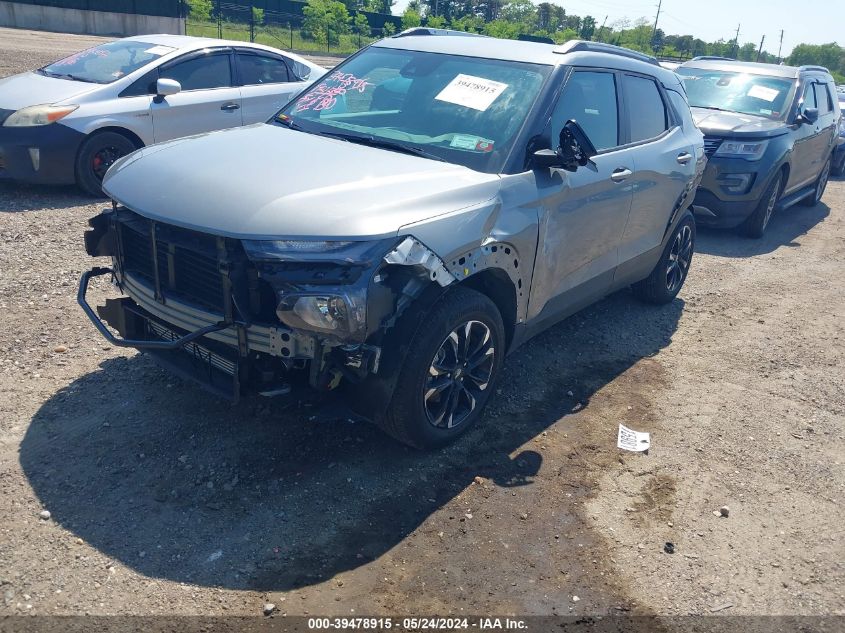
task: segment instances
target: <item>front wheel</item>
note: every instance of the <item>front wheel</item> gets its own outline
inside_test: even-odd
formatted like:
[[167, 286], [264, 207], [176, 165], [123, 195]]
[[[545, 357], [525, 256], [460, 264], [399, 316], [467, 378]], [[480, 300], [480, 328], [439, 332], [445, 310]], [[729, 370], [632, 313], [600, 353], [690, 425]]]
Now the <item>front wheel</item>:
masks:
[[134, 143], [124, 136], [114, 132], [100, 132], [92, 135], [84, 141], [78, 153], [75, 169], [77, 185], [88, 194], [97, 197], [102, 197], [102, 180], [109, 168], [120, 158], [136, 150]]
[[425, 325], [412, 341], [400, 373], [390, 405], [380, 426], [399, 441], [421, 449], [440, 447], [456, 439], [476, 423], [492, 392], [503, 362], [505, 351], [505, 335], [501, 316], [495, 304], [486, 296], [471, 289], [458, 286], [448, 292], [432, 310], [425, 320]]
[[756, 239], [762, 237], [769, 223], [779, 198], [781, 191], [783, 179], [783, 172], [780, 172], [774, 180], [770, 184], [763, 194], [757, 205], [752, 213], [739, 228], [739, 232], [743, 235], [747, 237]]
[[633, 289], [636, 296], [645, 301], [656, 304], [666, 304], [674, 300], [684, 283], [690, 268], [694, 251], [696, 232], [696, 226], [693, 217], [688, 213], [675, 229], [655, 267], [646, 279], [633, 285]]

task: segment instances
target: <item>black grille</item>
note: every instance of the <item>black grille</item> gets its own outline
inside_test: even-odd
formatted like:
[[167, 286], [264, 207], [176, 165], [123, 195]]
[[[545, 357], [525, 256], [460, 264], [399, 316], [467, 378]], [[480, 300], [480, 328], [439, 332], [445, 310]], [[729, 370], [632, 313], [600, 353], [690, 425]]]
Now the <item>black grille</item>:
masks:
[[[178, 297], [213, 309], [223, 314], [225, 308], [224, 281], [225, 277], [218, 263], [216, 238], [206, 235], [141, 219], [120, 223], [122, 268], [126, 272], [135, 273], [155, 285], [157, 272], [162, 295]], [[156, 234], [155, 265], [152, 244], [153, 230]]]
[[720, 138], [705, 136], [704, 139], [704, 147], [706, 156], [709, 158], [713, 155], [722, 143], [722, 139]]

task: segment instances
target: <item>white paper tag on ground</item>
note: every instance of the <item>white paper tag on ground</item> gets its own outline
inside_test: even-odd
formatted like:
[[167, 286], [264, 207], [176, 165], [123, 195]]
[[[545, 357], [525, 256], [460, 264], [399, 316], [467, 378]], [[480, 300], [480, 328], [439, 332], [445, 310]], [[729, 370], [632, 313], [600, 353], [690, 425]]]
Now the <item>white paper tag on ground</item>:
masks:
[[754, 85], [748, 90], [747, 96], [767, 101], [772, 102], [776, 99], [779, 93], [778, 90], [758, 85]]
[[507, 84], [469, 75], [458, 74], [434, 99], [448, 102], [485, 112], [493, 102], [508, 86]]
[[648, 450], [650, 446], [650, 434], [646, 432], [638, 432], [628, 428], [621, 424], [619, 426], [617, 444], [618, 448], [630, 451], [640, 452]]

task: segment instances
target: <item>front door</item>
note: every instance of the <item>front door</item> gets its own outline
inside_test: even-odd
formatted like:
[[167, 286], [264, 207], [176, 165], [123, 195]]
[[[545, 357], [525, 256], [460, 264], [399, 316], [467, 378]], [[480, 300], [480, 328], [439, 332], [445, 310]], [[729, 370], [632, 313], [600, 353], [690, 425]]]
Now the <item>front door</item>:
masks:
[[237, 49], [238, 75], [241, 88], [243, 125], [247, 125], [266, 121], [276, 113], [306, 86], [308, 82], [299, 80], [290, 66], [281, 56], [245, 49]]
[[[796, 124], [790, 175], [784, 193], [788, 194], [810, 183], [814, 178], [816, 168], [816, 155], [819, 151], [818, 145], [819, 135], [819, 122], [813, 123], [804, 122]], [[798, 108], [799, 113], [807, 109], [817, 109], [816, 96], [814, 82], [809, 81], [804, 85], [801, 99]]]
[[632, 177], [636, 172], [633, 149], [620, 149], [617, 75], [613, 72], [577, 70], [571, 74], [553, 111], [548, 132], [554, 146], [564, 124], [572, 118], [579, 123], [599, 153], [593, 159], [595, 166], [582, 167], [573, 173], [558, 169], [536, 169], [535, 176], [539, 214], [539, 241], [528, 311], [529, 320], [538, 317], [551, 319], [608, 292], [617, 263], [620, 240], [627, 221], [632, 199]]
[[173, 61], [160, 69], [159, 77], [178, 81], [183, 89], [177, 94], [154, 99], [151, 107], [154, 129], [155, 143], [190, 135], [242, 126], [241, 88], [234, 86], [230, 52], [226, 49], [216, 49], [186, 56]]

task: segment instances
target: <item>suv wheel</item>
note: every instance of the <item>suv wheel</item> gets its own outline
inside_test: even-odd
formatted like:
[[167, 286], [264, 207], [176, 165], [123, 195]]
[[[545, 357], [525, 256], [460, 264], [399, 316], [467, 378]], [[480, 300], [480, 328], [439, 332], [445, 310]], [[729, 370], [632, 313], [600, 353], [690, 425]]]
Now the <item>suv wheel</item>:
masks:
[[696, 228], [694, 220], [688, 213], [676, 228], [657, 264], [649, 276], [644, 280], [633, 285], [633, 289], [636, 296], [645, 301], [656, 304], [665, 304], [671, 302], [675, 298], [685, 282], [693, 257], [696, 233]]
[[401, 442], [423, 449], [439, 447], [449, 443], [468, 430], [478, 419], [492, 392], [503, 362], [505, 351], [504, 327], [498, 309], [490, 299], [481, 293], [459, 286], [447, 293], [426, 318], [425, 325], [412, 342], [399, 376], [391, 403], [381, 427]]
[[830, 176], [831, 166], [831, 159], [829, 158], [826, 162], [815, 184], [814, 192], [812, 196], [809, 196], [801, 200], [802, 205], [811, 207], [816, 205], [821, 199], [823, 195]]
[[745, 236], [751, 238], [758, 238], [762, 237], [769, 223], [779, 198], [783, 179], [783, 172], [780, 172], [765, 191], [758, 203], [754, 211], [745, 221], [740, 227], [740, 233]]
[[87, 193], [96, 197], [102, 197], [102, 181], [108, 169], [120, 158], [136, 150], [134, 143], [124, 136], [114, 132], [100, 132], [92, 135], [84, 141], [78, 153], [75, 168], [77, 185]]

